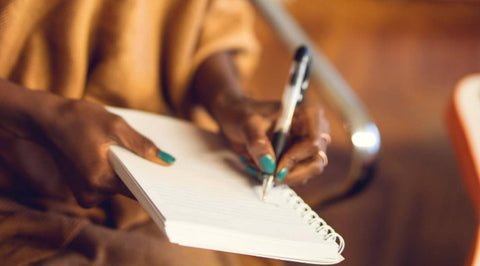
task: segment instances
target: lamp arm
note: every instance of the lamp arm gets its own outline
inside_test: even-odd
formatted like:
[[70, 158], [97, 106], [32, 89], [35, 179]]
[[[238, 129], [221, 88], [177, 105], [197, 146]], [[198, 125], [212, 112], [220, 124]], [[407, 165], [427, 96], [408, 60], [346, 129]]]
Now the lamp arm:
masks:
[[350, 170], [341, 186], [327, 194], [323, 195], [320, 204], [323, 206], [354, 195], [364, 189], [373, 178], [381, 144], [380, 134], [376, 125], [364, 105], [341, 75], [310, 39], [278, 0], [250, 0], [259, 12], [280, 38], [289, 51], [294, 51], [299, 45], [308, 45], [312, 55], [312, 67], [311, 78], [322, 85], [319, 92], [330, 108], [336, 112], [345, 123], [350, 135], [352, 146], [352, 153]]

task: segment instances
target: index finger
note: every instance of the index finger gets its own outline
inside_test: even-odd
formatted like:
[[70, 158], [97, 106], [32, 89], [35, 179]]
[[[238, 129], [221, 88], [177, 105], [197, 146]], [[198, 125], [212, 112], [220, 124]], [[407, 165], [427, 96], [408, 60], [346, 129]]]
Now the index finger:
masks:
[[255, 115], [247, 120], [244, 125], [243, 129], [245, 136], [246, 147], [248, 152], [254, 160], [256, 165], [265, 173], [269, 174], [273, 174], [276, 168], [275, 155], [272, 145], [267, 135], [268, 126], [265, 120], [261, 116]]

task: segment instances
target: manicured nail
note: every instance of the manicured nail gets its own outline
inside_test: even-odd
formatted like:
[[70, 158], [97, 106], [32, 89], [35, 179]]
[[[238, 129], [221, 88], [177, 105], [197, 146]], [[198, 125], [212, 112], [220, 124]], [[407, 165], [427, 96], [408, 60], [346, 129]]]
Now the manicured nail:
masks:
[[240, 161], [244, 164], [246, 164], [248, 160], [244, 155], [240, 155], [239, 157]]
[[264, 156], [258, 160], [263, 171], [264, 172], [268, 174], [272, 174], [275, 170], [276, 166], [276, 164], [272, 157], [268, 154]]
[[158, 156], [164, 161], [169, 164], [170, 164], [174, 163], [176, 159], [171, 155], [165, 152], [161, 151], [159, 151]]
[[250, 175], [254, 177], [257, 177], [258, 175], [258, 171], [254, 168], [251, 166], [247, 166], [245, 169], [246, 172]]
[[288, 171], [286, 168], [282, 168], [277, 174], [278, 181], [282, 181], [285, 177], [287, 175]]

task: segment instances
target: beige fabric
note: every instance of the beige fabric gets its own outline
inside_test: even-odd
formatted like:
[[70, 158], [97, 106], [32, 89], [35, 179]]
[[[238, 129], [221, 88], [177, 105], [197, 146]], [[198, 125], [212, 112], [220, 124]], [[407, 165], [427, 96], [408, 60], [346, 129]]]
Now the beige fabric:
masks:
[[102, 103], [156, 112], [166, 112], [165, 101], [171, 101], [178, 106], [184, 99], [191, 77], [200, 63], [211, 54], [223, 50], [237, 50], [237, 64], [242, 73], [246, 74], [252, 69], [257, 48], [257, 44], [251, 32], [253, 17], [245, 0], [219, 0], [215, 1], [199, 0], [165, 0], [159, 1], [137, 0], [51, 0], [47, 1], [25, 0], [2, 0], [0, 6], [0, 77], [14, 81], [33, 89], [49, 90], [67, 97], [78, 98], [84, 97]]
[[[235, 52], [235, 59], [241, 73], [246, 77], [254, 65], [257, 45], [252, 33], [253, 14], [246, 0], [74, 0], [0, 0], [0, 78], [8, 79], [31, 89], [46, 90], [71, 98], [85, 98], [95, 102], [162, 113], [173, 111], [180, 114], [187, 99], [191, 80], [198, 66], [209, 56], [220, 51], [230, 50]], [[0, 161], [0, 265], [24, 265], [35, 262], [42, 265], [136, 265], [181, 264], [182, 260], [194, 262], [196, 253], [202, 253], [202, 259], [213, 257], [204, 251], [187, 251], [184, 259], [179, 251], [179, 257], [168, 251], [182, 248], [173, 247], [163, 239], [150, 239], [160, 235], [155, 226], [141, 236], [136, 234], [149, 219], [143, 210], [132, 200], [117, 196], [96, 208], [86, 210], [79, 207], [71, 195], [63, 200], [40, 197], [30, 191], [27, 185], [3, 168]]]

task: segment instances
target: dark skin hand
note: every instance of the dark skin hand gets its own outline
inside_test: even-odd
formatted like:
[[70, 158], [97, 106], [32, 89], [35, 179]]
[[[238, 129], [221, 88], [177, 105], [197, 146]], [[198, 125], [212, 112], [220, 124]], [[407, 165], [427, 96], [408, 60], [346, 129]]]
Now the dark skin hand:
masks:
[[321, 174], [327, 162], [320, 154], [325, 154], [329, 139], [324, 136], [329, 133], [329, 125], [320, 106], [310, 102], [306, 102], [297, 108], [292, 124], [288, 146], [279, 161], [276, 160], [271, 141], [271, 136], [274, 124], [280, 113], [280, 103], [255, 101], [246, 97], [239, 86], [239, 77], [232, 60], [232, 55], [228, 52], [223, 52], [209, 58], [199, 69], [194, 81], [194, 91], [197, 101], [204, 105], [218, 123], [223, 134], [230, 144], [232, 148], [246, 164], [246, 172], [257, 177], [259, 173], [273, 173], [277, 176], [276, 181], [292, 185], [306, 183], [309, 179]]
[[109, 164], [107, 158], [110, 145], [117, 145], [122, 146], [142, 157], [163, 165], [168, 165], [158, 157], [159, 149], [149, 140], [141, 135], [133, 129], [119, 116], [109, 113], [101, 106], [81, 100], [74, 100], [65, 98], [49, 93], [28, 90], [10, 82], [0, 80], [0, 157], [4, 170], [4, 177], [6, 171], [18, 177], [21, 182], [40, 195], [61, 198], [67, 194], [65, 188], [69, 187], [80, 205], [90, 207], [102, 202], [105, 198], [116, 193], [130, 194], [114, 173]]
[[[95, 206], [111, 195], [118, 193], [131, 196], [127, 189], [114, 173], [108, 162], [108, 150], [111, 145], [122, 146], [142, 157], [162, 165], [169, 165], [158, 157], [160, 149], [149, 140], [130, 127], [122, 118], [109, 112], [101, 106], [82, 100], [67, 99], [48, 92], [32, 91], [10, 82], [0, 79], [0, 181], [3, 187], [12, 184], [12, 193], [16, 193], [16, 188], [20, 187], [29, 195], [39, 195], [43, 197], [65, 198], [72, 192], [80, 206], [88, 207]], [[239, 86], [239, 79], [229, 52], [214, 54], [203, 63], [195, 75], [193, 92], [199, 104], [203, 104], [217, 121], [224, 135], [231, 144], [233, 150], [244, 157], [250, 174], [256, 174], [257, 170], [265, 172], [264, 166], [270, 166], [270, 170], [279, 176], [278, 172], [285, 168], [288, 172], [283, 182], [289, 184], [303, 183], [323, 171], [324, 162], [319, 156], [319, 151], [326, 151], [327, 142], [321, 138], [321, 133], [328, 133], [328, 123], [318, 105], [307, 104], [297, 110], [293, 121], [291, 139], [286, 151], [276, 166], [275, 158], [269, 136], [273, 124], [279, 113], [279, 103], [254, 101], [245, 97]]]

